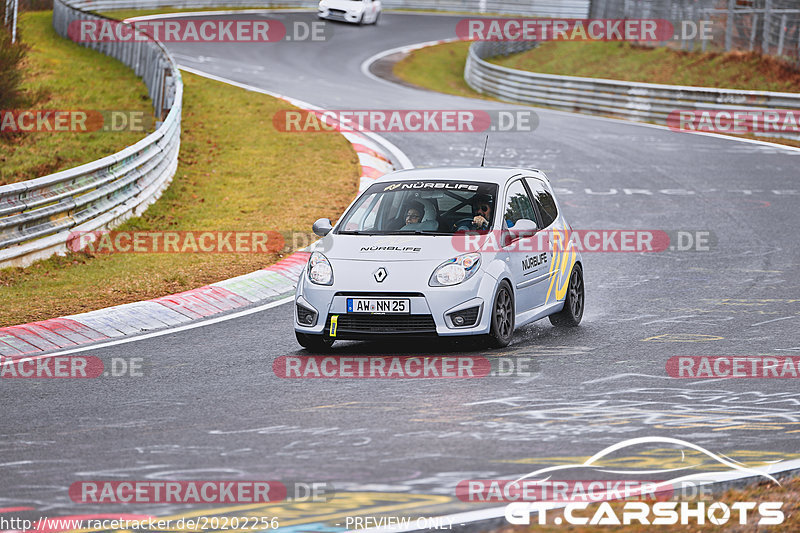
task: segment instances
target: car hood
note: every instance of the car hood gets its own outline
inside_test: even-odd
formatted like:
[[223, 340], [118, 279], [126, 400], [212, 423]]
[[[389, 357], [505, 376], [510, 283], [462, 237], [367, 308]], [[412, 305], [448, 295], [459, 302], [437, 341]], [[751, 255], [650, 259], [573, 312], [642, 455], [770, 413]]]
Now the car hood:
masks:
[[327, 0], [324, 7], [330, 8], [346, 10], [354, 10], [365, 5], [363, 2], [358, 2], [350, 0]]
[[[463, 238], [446, 235], [442, 236], [426, 235], [389, 235], [383, 236], [335, 235], [330, 234], [315, 244], [313, 250], [323, 252], [330, 260], [393, 261], [444, 261], [468, 251], [473, 251], [485, 240], [486, 236], [474, 237], [470, 243], [470, 248], [465, 250]], [[474, 247], [473, 242], [477, 243]]]

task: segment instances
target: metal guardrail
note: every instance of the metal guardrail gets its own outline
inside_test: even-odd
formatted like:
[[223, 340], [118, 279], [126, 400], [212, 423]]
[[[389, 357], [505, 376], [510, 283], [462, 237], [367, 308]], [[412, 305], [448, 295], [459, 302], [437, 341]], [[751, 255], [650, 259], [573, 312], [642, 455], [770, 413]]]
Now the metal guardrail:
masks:
[[[543, 74], [512, 69], [489, 62], [487, 58], [519, 52], [535, 47], [535, 42], [478, 42], [471, 45], [464, 73], [465, 82], [476, 91], [509, 101], [550, 107], [562, 110], [618, 117], [634, 121], [666, 124], [668, 115], [675, 110], [739, 110], [745, 108], [800, 110], [800, 94], [667, 85], [629, 82], [614, 80]], [[800, 139], [796, 133], [770, 133], [771, 137]]]
[[699, 44], [704, 51], [710, 45], [713, 50], [757, 50], [763, 53], [777, 56], [800, 65], [800, 3], [796, 0], [638, 0], [634, 2], [623, 0], [593, 0], [590, 12], [591, 18], [639, 18], [666, 19], [672, 21], [677, 30], [682, 21], [711, 21], [711, 39], [701, 39], [699, 34], [680, 42], [681, 47], [692, 49]]
[[[28, 181], [0, 186], [0, 267], [26, 266], [33, 262], [67, 250], [67, 241], [71, 232], [91, 231], [113, 227], [128, 218], [139, 214], [157, 199], [170, 182], [177, 168], [180, 134], [183, 84], [175, 62], [163, 46], [151, 39], [131, 42], [98, 42], [84, 44], [129, 65], [148, 87], [157, 118], [165, 118], [156, 131], [137, 143], [115, 154], [78, 167]], [[95, 20], [103, 18], [72, 6], [65, 0], [54, 0], [53, 27], [62, 37], [67, 37], [69, 24], [77, 20]]]
[[[417, 9], [441, 11], [458, 11], [480, 13], [501, 13], [539, 16], [584, 18], [588, 16], [591, 0], [382, 0], [382, 7], [392, 9]], [[301, 7], [316, 8], [319, 0], [137, 0], [76, 0], [70, 4], [87, 10], [98, 11], [118, 9], [150, 9], [166, 7], [179, 8], [237, 7]]]

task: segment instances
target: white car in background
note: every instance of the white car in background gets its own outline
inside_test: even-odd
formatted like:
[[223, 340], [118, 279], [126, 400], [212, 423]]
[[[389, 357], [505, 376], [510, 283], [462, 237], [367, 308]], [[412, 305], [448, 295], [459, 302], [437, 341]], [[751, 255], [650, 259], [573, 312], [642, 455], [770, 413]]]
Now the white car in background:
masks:
[[318, 8], [318, 16], [323, 19], [334, 20], [362, 24], [377, 24], [382, 9], [381, 0], [320, 0]]

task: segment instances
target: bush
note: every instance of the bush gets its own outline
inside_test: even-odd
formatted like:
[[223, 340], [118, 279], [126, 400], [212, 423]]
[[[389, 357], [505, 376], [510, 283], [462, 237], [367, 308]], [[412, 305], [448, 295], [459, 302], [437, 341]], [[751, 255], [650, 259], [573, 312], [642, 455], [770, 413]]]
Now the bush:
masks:
[[19, 87], [22, 80], [22, 66], [21, 64], [25, 54], [25, 48], [18, 39], [15, 44], [11, 44], [11, 36], [10, 32], [0, 26], [0, 109], [7, 109], [12, 107], [19, 102]]

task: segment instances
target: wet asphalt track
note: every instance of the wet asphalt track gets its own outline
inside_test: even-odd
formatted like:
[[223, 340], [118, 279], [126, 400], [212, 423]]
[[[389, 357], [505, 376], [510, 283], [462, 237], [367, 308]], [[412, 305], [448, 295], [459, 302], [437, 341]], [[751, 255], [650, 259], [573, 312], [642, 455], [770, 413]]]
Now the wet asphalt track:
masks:
[[[685, 135], [647, 127], [537, 109], [541, 124], [533, 133], [493, 134], [486, 159], [489, 164], [539, 167], [549, 173], [572, 227], [711, 231], [715, 244], [706, 252], [583, 254], [588, 306], [581, 328], [559, 332], [546, 319], [518, 331], [514, 343], [500, 353], [535, 358], [532, 377], [473, 380], [281, 380], [272, 373], [272, 361], [280, 355], [303, 354], [294, 340], [289, 304], [219, 324], [89, 352], [100, 357], [144, 357], [147, 376], [135, 379], [5, 381], [2, 385], [2, 426], [0, 438], [0, 507], [27, 505], [58, 515], [99, 509], [70, 503], [65, 488], [76, 480], [208, 478], [276, 479], [331, 482], [337, 489], [452, 495], [457, 480], [523, 473], [532, 468], [506, 460], [585, 456], [630, 437], [653, 435], [681, 438], [721, 453], [777, 452], [770, 460], [800, 457], [800, 393], [794, 380], [669, 380], [664, 369], [667, 358], [678, 355], [800, 355], [800, 296], [798, 238], [798, 152], [710, 137]], [[384, 14], [379, 27], [335, 24], [329, 43], [283, 42], [264, 45], [168, 45], [181, 64], [334, 109], [511, 109], [513, 105], [457, 98], [377, 81], [361, 74], [360, 64], [375, 53], [398, 46], [454, 36], [456, 17]], [[481, 134], [385, 134], [418, 166], [477, 164], [482, 143]], [[350, 342], [337, 344], [336, 354], [484, 354], [470, 343], [410, 343], [406, 345]], [[314, 20], [313, 13], [269, 15], [285, 22]], [[180, 510], [162, 506], [143, 510], [162, 515]]]

